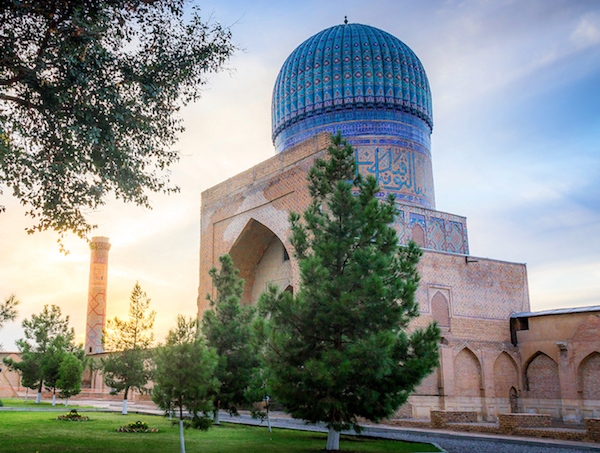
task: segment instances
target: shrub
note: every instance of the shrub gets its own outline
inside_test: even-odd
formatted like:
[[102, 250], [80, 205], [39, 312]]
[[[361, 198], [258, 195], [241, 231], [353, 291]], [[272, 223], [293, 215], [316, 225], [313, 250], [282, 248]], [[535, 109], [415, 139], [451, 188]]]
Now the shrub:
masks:
[[57, 417], [57, 420], [62, 421], [77, 421], [82, 422], [89, 421], [89, 417], [79, 415], [76, 409], [72, 409], [67, 415], [62, 415]]
[[147, 422], [143, 421], [136, 421], [120, 427], [117, 430], [117, 432], [145, 433], [152, 432], [158, 432], [159, 430], [155, 428], [149, 428]]

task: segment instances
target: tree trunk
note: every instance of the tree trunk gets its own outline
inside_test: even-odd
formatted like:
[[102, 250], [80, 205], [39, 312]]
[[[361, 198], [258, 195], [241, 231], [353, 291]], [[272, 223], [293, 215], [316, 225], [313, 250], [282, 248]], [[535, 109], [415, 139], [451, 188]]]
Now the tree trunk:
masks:
[[333, 427], [329, 427], [327, 442], [326, 450], [329, 451], [338, 451], [339, 449], [339, 442], [340, 432], [335, 430], [334, 429]]
[[56, 398], [55, 389], [53, 391], [52, 402], [52, 406], [55, 406], [56, 402]]
[[217, 408], [216, 407], [214, 411], [213, 424], [218, 425], [220, 425], [219, 416], [219, 409]]
[[270, 414], [268, 406], [267, 406], [266, 410], [267, 414], [267, 418], [268, 428], [269, 432], [272, 432], [270, 417]]
[[185, 453], [184, 433], [184, 432], [182, 408], [180, 405], [180, 418], [179, 422], [180, 432], [180, 453]]
[[41, 381], [38, 388], [38, 392], [36, 398], [36, 404], [40, 404], [41, 402], [41, 397], [42, 391], [43, 381]]
[[123, 403], [122, 411], [122, 415], [127, 415], [127, 397], [128, 389], [129, 388], [125, 389]]
[[65, 401], [65, 407], [68, 407], [68, 396]]

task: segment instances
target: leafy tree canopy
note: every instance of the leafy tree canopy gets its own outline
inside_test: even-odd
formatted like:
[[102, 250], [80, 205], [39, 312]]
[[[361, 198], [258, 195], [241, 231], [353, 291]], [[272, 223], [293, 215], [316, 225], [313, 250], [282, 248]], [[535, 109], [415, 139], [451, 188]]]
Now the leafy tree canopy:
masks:
[[312, 200], [302, 219], [298, 214], [290, 214], [292, 234], [291, 241], [301, 273], [301, 286], [294, 296], [273, 286], [261, 296], [259, 304], [268, 332], [266, 355], [267, 364], [271, 371], [271, 388], [293, 417], [313, 423], [325, 422], [330, 428], [327, 450], [339, 449], [339, 431], [352, 427], [356, 429], [359, 416], [375, 421], [391, 415], [407, 398], [416, 385], [437, 366], [439, 330], [434, 324], [422, 329], [407, 329], [409, 322], [419, 316], [415, 294], [419, 279], [416, 268], [420, 255], [418, 247], [412, 242], [406, 247], [399, 247], [396, 232], [391, 226], [396, 213], [393, 197], [382, 203], [375, 198], [380, 189], [374, 177], [364, 178], [357, 172], [353, 149], [338, 135], [333, 139], [326, 159], [318, 159], [309, 173], [309, 188]]
[[64, 355], [59, 367], [58, 378], [55, 386], [60, 389], [60, 397], [68, 399], [72, 396], [79, 394], [81, 391], [81, 381], [84, 367], [80, 359], [78, 359], [76, 355], [71, 353], [68, 353]]
[[221, 269], [212, 268], [209, 273], [213, 280], [214, 287], [217, 291], [217, 297], [206, 296], [210, 302], [210, 309], [203, 313], [202, 330], [208, 341], [208, 345], [216, 349], [219, 360], [215, 374], [221, 385], [218, 394], [215, 398], [215, 411], [220, 408], [228, 411], [232, 414], [237, 414], [237, 408], [250, 402], [247, 397], [247, 391], [251, 383], [253, 370], [258, 367], [258, 362], [255, 349], [251, 346], [251, 324], [255, 314], [255, 308], [248, 306], [241, 306], [240, 301], [244, 287], [244, 280], [238, 277], [239, 270], [234, 267], [233, 261], [230, 255], [224, 255], [219, 258]]
[[10, 368], [21, 372], [25, 386], [31, 388], [38, 387], [39, 394], [44, 383], [50, 388], [56, 388], [56, 381], [58, 377], [58, 370], [65, 353], [83, 354], [83, 348], [74, 343], [74, 329], [69, 327], [69, 316], [62, 317], [61, 309], [55, 305], [46, 305], [40, 314], [33, 314], [30, 319], [23, 320], [22, 325], [26, 338], [17, 340], [17, 345], [21, 354], [21, 362], [10, 359], [3, 360]]
[[93, 228], [86, 220], [85, 212], [103, 204], [110, 193], [123, 200], [149, 207], [148, 191], [171, 193], [178, 189], [169, 184], [167, 167], [178, 160], [178, 154], [171, 149], [181, 128], [181, 121], [175, 115], [181, 106], [199, 97], [199, 89], [206, 81], [206, 75], [219, 70], [233, 52], [230, 31], [217, 23], [203, 22], [197, 9], [186, 7], [187, 0], [7, 0], [0, 4], [0, 169], [0, 191], [7, 186], [27, 209], [34, 222], [29, 232], [51, 229], [61, 232], [71, 231], [83, 237]]
[[16, 342], [21, 352], [28, 352], [45, 353], [52, 348], [59, 349], [71, 352], [76, 350], [77, 347], [74, 342], [75, 333], [73, 328], [69, 326], [69, 316], [62, 317], [60, 307], [53, 305], [49, 306], [45, 305], [42, 311], [39, 315], [33, 314], [30, 319], [23, 320], [22, 325], [26, 339], [21, 339]]

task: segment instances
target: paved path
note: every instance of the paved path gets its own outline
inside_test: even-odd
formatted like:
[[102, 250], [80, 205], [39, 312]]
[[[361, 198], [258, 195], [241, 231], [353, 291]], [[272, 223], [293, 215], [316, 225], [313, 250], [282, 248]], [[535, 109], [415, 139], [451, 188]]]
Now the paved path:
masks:
[[[433, 430], [413, 428], [395, 427], [384, 425], [365, 425], [362, 435], [366, 436], [436, 444], [449, 453], [559, 453], [600, 452], [600, 445], [590, 443], [563, 441], [556, 440], [474, 433], [467, 433], [439, 430]], [[325, 426], [307, 425], [280, 412], [274, 412], [271, 418], [271, 427], [326, 432]], [[73, 400], [68, 406], [88, 406], [96, 410], [120, 412], [122, 407], [122, 401], [82, 400]], [[151, 415], [161, 415], [164, 413], [151, 402], [130, 403], [128, 405], [128, 412]], [[220, 417], [221, 421], [254, 425], [266, 426], [266, 422], [251, 418], [249, 414], [244, 413], [237, 417], [233, 417], [221, 412]], [[67, 409], [57, 404], [56, 410], [63, 410]], [[81, 413], [87, 409], [80, 409]]]

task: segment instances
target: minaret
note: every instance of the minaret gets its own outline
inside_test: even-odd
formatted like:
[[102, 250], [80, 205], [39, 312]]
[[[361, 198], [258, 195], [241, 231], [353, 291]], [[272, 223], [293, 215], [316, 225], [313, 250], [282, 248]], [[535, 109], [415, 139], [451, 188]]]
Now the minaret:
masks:
[[86, 354], [94, 354], [103, 352], [102, 337], [103, 329], [105, 328], [106, 312], [107, 288], [108, 260], [108, 256], [110, 248], [109, 239], [105, 237], [93, 237], [90, 244], [91, 254], [88, 297], [86, 331], [85, 348]]

